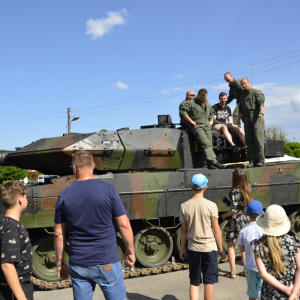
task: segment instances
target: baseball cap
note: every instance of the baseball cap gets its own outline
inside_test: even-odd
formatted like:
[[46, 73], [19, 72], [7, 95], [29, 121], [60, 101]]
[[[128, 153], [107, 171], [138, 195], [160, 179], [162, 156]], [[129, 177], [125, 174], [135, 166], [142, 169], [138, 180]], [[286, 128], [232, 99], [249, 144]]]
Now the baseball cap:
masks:
[[253, 200], [249, 202], [247, 206], [247, 212], [250, 217], [253, 214], [257, 214], [258, 216], [262, 215], [263, 211], [263, 207], [261, 203], [260, 202], [256, 200]]
[[208, 179], [202, 174], [196, 174], [192, 177], [191, 184], [191, 185], [194, 189], [199, 190], [203, 189], [207, 184], [208, 183]]

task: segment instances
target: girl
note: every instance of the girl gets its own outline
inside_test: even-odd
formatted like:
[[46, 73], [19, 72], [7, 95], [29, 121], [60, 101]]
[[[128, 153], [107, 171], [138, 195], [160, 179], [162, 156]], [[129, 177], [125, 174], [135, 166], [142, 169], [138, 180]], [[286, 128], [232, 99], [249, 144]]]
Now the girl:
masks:
[[300, 284], [300, 242], [298, 238], [287, 234], [290, 229], [290, 222], [283, 208], [278, 205], [271, 205], [266, 210], [265, 214], [257, 218], [256, 222], [257, 228], [265, 234], [260, 240], [255, 240], [250, 243], [253, 250], [258, 270], [264, 281], [261, 290], [261, 300], [271, 299], [274, 300], [280, 299], [281, 300], [285, 299], [294, 300], [298, 299]]
[[[236, 279], [235, 268], [235, 245], [237, 241], [240, 230], [248, 224], [248, 218], [246, 215], [246, 209], [248, 204], [252, 199], [251, 191], [251, 187], [247, 180], [247, 177], [243, 170], [238, 168], [233, 172], [232, 181], [232, 186], [230, 191], [229, 196], [231, 200], [230, 210], [229, 210], [221, 216], [224, 221], [226, 217], [230, 217], [228, 221], [228, 230], [226, 238], [228, 245], [228, 258], [230, 266], [231, 271], [224, 276], [232, 279]], [[242, 258], [245, 267], [245, 254], [243, 251]], [[238, 274], [245, 277], [245, 270], [241, 272]]]

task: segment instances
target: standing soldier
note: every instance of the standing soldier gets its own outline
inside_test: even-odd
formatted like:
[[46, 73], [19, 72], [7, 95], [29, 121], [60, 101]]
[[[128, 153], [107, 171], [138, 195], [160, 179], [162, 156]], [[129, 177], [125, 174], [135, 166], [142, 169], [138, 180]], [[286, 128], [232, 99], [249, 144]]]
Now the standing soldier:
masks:
[[238, 108], [240, 100], [240, 98], [244, 91], [240, 82], [240, 80], [236, 79], [235, 80], [230, 72], [226, 72], [224, 75], [224, 77], [225, 81], [229, 83], [229, 89], [230, 87], [229, 94], [227, 104], [228, 105], [234, 99], [238, 100], [237, 101], [237, 105], [233, 113], [233, 122], [236, 126], [237, 125], [238, 113]]
[[195, 137], [198, 142], [200, 147], [204, 153], [208, 168], [211, 169], [222, 169], [226, 167], [219, 163], [216, 158], [215, 154], [212, 147], [212, 138], [211, 129], [213, 122], [215, 112], [207, 100], [207, 89], [200, 89], [197, 96], [193, 100], [183, 102], [180, 108], [180, 117], [189, 122], [188, 127], [191, 132]]
[[243, 117], [244, 124], [246, 144], [247, 144], [249, 163], [248, 168], [252, 168], [255, 166], [260, 167], [264, 166], [265, 159], [264, 154], [264, 106], [265, 98], [263, 93], [259, 90], [251, 88], [249, 78], [244, 78], [240, 81], [245, 91], [245, 93], [241, 96], [239, 106], [239, 111], [237, 125], [240, 126], [240, 121]]
[[[186, 95], [186, 99], [180, 104], [179, 109], [180, 110], [181, 105], [190, 100], [191, 100], [195, 98], [195, 93], [193, 91], [189, 90], [190, 91], [187, 91]], [[180, 124], [182, 128], [187, 129], [188, 129], [188, 123], [190, 123], [183, 118], [180, 118]]]

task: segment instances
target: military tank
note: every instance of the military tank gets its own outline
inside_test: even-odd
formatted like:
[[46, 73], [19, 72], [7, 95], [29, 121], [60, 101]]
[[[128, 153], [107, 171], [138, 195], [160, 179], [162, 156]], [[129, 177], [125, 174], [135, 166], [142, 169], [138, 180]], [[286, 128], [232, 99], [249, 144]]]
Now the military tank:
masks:
[[[56, 260], [53, 243], [55, 203], [60, 192], [75, 181], [71, 167], [72, 154], [77, 151], [86, 150], [92, 153], [95, 164], [94, 178], [111, 183], [116, 187], [127, 211], [135, 235], [134, 242], [137, 261], [142, 268], [140, 273], [128, 273], [127, 276], [144, 275], [170, 269], [166, 267], [173, 253], [178, 254], [180, 250], [180, 204], [192, 197], [192, 191], [189, 186], [192, 176], [197, 173], [202, 173], [210, 180], [204, 196], [217, 204], [220, 214], [228, 209], [221, 200], [227, 196], [231, 187], [232, 169], [237, 167], [246, 168], [247, 154], [242, 151], [234, 153], [222, 134], [212, 129], [213, 147], [219, 161], [227, 165], [227, 169], [213, 170], [205, 169], [205, 161], [198, 144], [189, 132], [173, 123], [169, 115], [159, 115], [157, 124], [143, 126], [135, 130], [124, 128], [115, 131], [87, 133], [74, 133], [56, 137], [40, 139], [24, 147], [16, 148], [16, 151], [0, 151], [0, 166], [15, 166], [26, 169], [34, 169], [46, 175], [56, 175], [45, 182], [28, 187], [28, 207], [21, 217], [21, 221], [29, 232], [33, 247], [33, 272], [35, 285], [49, 289], [68, 286], [70, 281], [58, 281], [55, 264]], [[300, 174], [300, 161], [293, 162], [287, 160], [282, 162], [270, 161], [262, 168], [245, 169], [249, 182], [252, 186], [254, 199], [261, 201], [265, 207], [271, 204], [281, 204], [291, 217], [293, 231], [300, 237], [299, 188]], [[284, 141], [265, 140], [265, 158], [284, 157]], [[117, 239], [118, 250], [122, 262], [124, 261], [126, 248], [119, 233]], [[226, 221], [221, 224], [224, 239], [227, 231]], [[0, 216], [5, 214], [4, 208], [0, 205]], [[66, 247], [65, 259], [68, 264], [68, 247]], [[233, 135], [234, 142], [239, 145], [237, 136]]]

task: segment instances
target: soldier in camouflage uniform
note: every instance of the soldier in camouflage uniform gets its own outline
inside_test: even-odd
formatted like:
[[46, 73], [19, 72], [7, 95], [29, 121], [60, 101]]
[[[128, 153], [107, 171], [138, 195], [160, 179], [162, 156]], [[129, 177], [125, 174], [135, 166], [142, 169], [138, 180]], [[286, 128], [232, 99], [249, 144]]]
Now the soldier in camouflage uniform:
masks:
[[240, 82], [240, 80], [236, 79], [235, 80], [230, 72], [226, 72], [224, 75], [224, 77], [225, 81], [229, 83], [229, 88], [230, 88], [227, 102], [227, 106], [234, 99], [238, 100], [237, 101], [237, 105], [233, 112], [233, 122], [236, 126], [237, 125], [238, 115], [238, 108], [241, 96], [244, 92], [243, 88]]
[[239, 105], [238, 124], [236, 125], [240, 126], [240, 121], [243, 117], [244, 124], [246, 144], [247, 144], [248, 150], [249, 165], [246, 167], [251, 168], [255, 166], [260, 167], [264, 166], [265, 159], [264, 154], [264, 106], [265, 98], [263, 93], [259, 90], [251, 88], [249, 78], [244, 78], [240, 81], [245, 91], [245, 93], [241, 96]]
[[[185, 103], [187, 101], [191, 100], [195, 98], [195, 93], [193, 91], [189, 90], [190, 91], [187, 91], [186, 95], [186, 99], [180, 104], [179, 109], [180, 110], [181, 105]], [[183, 129], [188, 129], [188, 123], [190, 123], [183, 118], [180, 118], [180, 124]]]
[[180, 108], [180, 117], [188, 122], [188, 127], [191, 132], [195, 137], [204, 153], [208, 168], [212, 169], [225, 168], [225, 166], [219, 163], [216, 158], [215, 154], [212, 147], [212, 139], [211, 128], [213, 124], [214, 115], [215, 113], [213, 109], [206, 99], [207, 97], [207, 89], [200, 89], [196, 98], [192, 99], [193, 100], [183, 102]]

